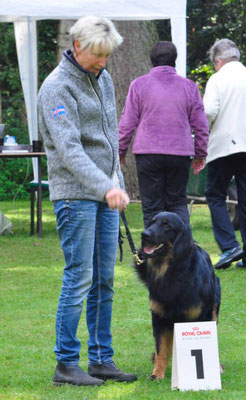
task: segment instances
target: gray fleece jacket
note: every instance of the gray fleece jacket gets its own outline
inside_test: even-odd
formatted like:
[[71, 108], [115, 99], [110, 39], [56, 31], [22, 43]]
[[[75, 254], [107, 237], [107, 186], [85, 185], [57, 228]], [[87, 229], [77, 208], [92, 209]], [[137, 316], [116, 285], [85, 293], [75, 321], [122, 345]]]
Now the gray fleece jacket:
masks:
[[84, 199], [100, 201], [105, 201], [105, 195], [107, 191], [119, 183], [121, 188], [124, 188], [123, 178], [119, 167], [118, 146], [118, 135], [117, 120], [113, 82], [107, 71], [103, 68], [97, 80], [94, 74], [82, 69], [71, 56], [71, 51], [67, 50], [64, 54], [62, 61], [46, 79], [40, 89], [38, 99], [39, 127], [47, 157], [48, 173], [50, 196], [50, 201], [65, 199]]

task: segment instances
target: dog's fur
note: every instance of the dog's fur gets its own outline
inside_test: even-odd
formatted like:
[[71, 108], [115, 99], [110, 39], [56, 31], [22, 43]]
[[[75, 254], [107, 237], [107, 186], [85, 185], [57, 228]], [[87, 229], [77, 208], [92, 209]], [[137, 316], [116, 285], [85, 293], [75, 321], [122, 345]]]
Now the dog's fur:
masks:
[[190, 229], [177, 214], [168, 212], [160, 212], [153, 219], [151, 224], [142, 234], [142, 246], [138, 254], [143, 263], [139, 265], [135, 262], [135, 268], [140, 278], [145, 284], [149, 291], [150, 308], [152, 315], [152, 324], [155, 343], [154, 366], [150, 379], [164, 379], [169, 355], [172, 351], [173, 331], [174, 323], [179, 322], [206, 321], [218, 321], [221, 293], [219, 279], [215, 274], [209, 255], [204, 250], [194, 243]]

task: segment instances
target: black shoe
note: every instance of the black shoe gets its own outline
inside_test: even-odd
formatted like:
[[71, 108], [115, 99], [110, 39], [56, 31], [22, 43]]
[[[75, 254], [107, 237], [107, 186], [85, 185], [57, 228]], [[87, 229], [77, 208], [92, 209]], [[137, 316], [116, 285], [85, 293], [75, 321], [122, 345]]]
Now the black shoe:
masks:
[[60, 386], [64, 384], [69, 384], [78, 386], [82, 386], [82, 385], [86, 386], [91, 385], [91, 386], [95, 385], [99, 386], [104, 384], [104, 381], [102, 380], [97, 379], [93, 378], [87, 374], [78, 366], [66, 366], [61, 363], [58, 363], [53, 377], [53, 384], [56, 386]]
[[244, 253], [240, 246], [239, 246], [232, 249], [225, 251], [227, 252], [222, 253], [221, 257], [218, 263], [215, 265], [215, 269], [224, 269], [228, 268], [233, 261], [235, 261], [239, 260], [243, 257]]
[[240, 261], [236, 263], [236, 268], [246, 268], [246, 262], [245, 264], [244, 260], [240, 260]]
[[138, 380], [137, 379], [136, 375], [130, 373], [126, 373], [117, 368], [114, 363], [109, 363], [111, 364], [97, 365], [89, 365], [88, 370], [88, 374], [94, 377], [99, 378], [104, 380], [111, 379], [120, 382], [132, 382], [136, 380]]

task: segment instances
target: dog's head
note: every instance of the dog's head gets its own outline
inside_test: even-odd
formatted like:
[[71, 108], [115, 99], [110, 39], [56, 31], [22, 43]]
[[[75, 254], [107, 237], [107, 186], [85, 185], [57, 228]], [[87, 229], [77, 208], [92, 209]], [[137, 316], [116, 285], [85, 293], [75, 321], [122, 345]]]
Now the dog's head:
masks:
[[168, 255], [171, 248], [173, 253], [173, 259], [180, 259], [190, 250], [193, 244], [193, 241], [190, 228], [182, 220], [176, 213], [168, 212], [159, 212], [152, 220], [150, 225], [142, 233], [142, 251], [147, 258], [159, 255], [163, 256]]

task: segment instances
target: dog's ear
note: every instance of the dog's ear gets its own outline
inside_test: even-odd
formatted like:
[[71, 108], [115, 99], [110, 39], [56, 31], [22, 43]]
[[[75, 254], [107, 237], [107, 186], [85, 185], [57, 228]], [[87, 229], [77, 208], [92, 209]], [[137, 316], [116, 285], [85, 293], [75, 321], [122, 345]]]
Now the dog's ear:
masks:
[[176, 261], [184, 257], [191, 249], [193, 245], [193, 240], [190, 227], [184, 224], [183, 224], [181, 229], [175, 239], [173, 245], [173, 253], [175, 261]]

